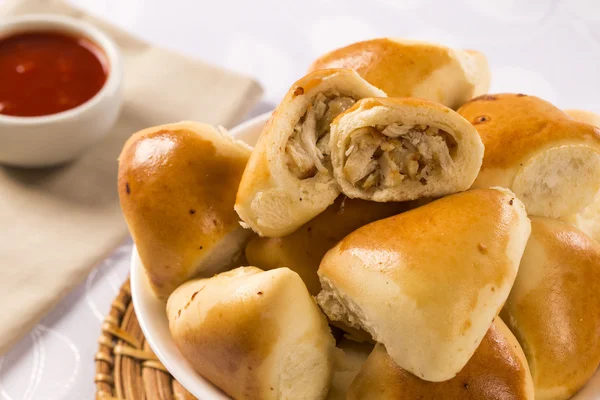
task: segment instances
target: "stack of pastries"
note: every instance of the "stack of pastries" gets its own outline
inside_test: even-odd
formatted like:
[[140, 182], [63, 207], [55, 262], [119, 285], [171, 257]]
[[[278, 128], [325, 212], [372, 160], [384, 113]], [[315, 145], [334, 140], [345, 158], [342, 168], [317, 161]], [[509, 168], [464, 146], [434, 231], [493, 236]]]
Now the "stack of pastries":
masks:
[[480, 52], [396, 39], [377, 39], [350, 45], [326, 54], [313, 63], [307, 75], [295, 82], [273, 113], [253, 149], [229, 136], [224, 129], [190, 121], [150, 128], [132, 135], [120, 155], [118, 184], [122, 208], [155, 296], [164, 299], [172, 338], [196, 371], [235, 399], [539, 399], [568, 399], [584, 386], [600, 364], [600, 131], [597, 116], [576, 109], [564, 112], [544, 100], [523, 94], [488, 94], [490, 74], [486, 59]]

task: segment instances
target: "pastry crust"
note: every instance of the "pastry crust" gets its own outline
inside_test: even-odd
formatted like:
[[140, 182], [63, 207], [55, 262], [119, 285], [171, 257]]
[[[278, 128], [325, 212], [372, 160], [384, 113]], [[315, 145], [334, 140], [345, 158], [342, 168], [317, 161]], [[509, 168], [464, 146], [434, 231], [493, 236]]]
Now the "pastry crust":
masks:
[[501, 314], [522, 345], [532, 370], [537, 400], [565, 400], [574, 395], [594, 374], [600, 362], [600, 265], [600, 245], [582, 232], [563, 222], [541, 217], [531, 217], [532, 232], [523, 256], [515, 283]]
[[581, 122], [596, 126], [596, 127], [600, 127], [600, 115], [597, 114], [590, 111], [575, 109], [568, 109], [563, 111], [575, 120]]
[[[361, 100], [334, 120], [331, 127], [331, 144], [334, 175], [343, 193], [352, 198], [359, 198], [382, 202], [412, 200], [424, 197], [439, 197], [468, 189], [476, 178], [483, 158], [484, 148], [476, 129], [457, 113], [442, 105], [419, 99], [405, 98], [369, 98]], [[375, 182], [369, 182], [374, 176]]]
[[350, 199], [341, 196], [323, 212], [289, 235], [281, 238], [254, 237], [247, 245], [245, 251], [246, 257], [249, 263], [265, 270], [269, 270], [285, 266], [299, 274], [307, 286], [311, 294], [317, 295], [321, 288], [317, 272], [321, 260], [327, 251], [336, 245], [338, 241], [358, 228], [371, 222], [401, 213], [417, 206], [416, 202], [398, 203], [378, 203], [355, 199]]
[[600, 129], [591, 125], [576, 121], [550, 103], [536, 97], [519, 94], [498, 94], [481, 96], [464, 105], [457, 111], [476, 127], [484, 143], [485, 153], [481, 169], [473, 187], [503, 186], [512, 189], [525, 205], [529, 214], [565, 220], [577, 226], [596, 239], [600, 239], [600, 137]]
[[422, 380], [399, 367], [386, 352], [385, 348], [382, 344], [377, 345], [351, 385], [348, 391], [347, 400], [376, 400], [380, 399], [393, 400], [426, 399], [463, 400], [501, 399], [522, 400], [534, 400], [533, 384], [529, 368], [522, 349], [514, 336], [498, 316], [468, 363], [454, 378], [443, 382], [429, 382]]
[[465, 365], [472, 355], [508, 296], [518, 270], [518, 266], [530, 232], [530, 224], [522, 204], [510, 191], [501, 188], [468, 191], [446, 197], [405, 213], [366, 225], [347, 236], [325, 255], [318, 271], [323, 290], [317, 297], [318, 303], [330, 319], [344, 322], [353, 327], [367, 330], [377, 342], [384, 344], [389, 354], [399, 366], [424, 380], [439, 382], [453, 378]]
[[325, 319], [297, 274], [286, 268], [282, 268], [264, 272], [254, 267], [241, 267], [209, 278], [191, 281], [178, 288], [170, 297], [167, 304], [167, 313], [170, 331], [175, 343], [196, 371], [237, 400], [263, 399], [267, 400], [324, 399], [328, 391], [333, 371], [335, 343]]
[[355, 70], [367, 81], [383, 90], [391, 97], [416, 97], [438, 102], [455, 109], [472, 98], [488, 92], [490, 81], [490, 71], [486, 57], [482, 53], [471, 50], [457, 50], [435, 44], [392, 38], [381, 38], [356, 43], [330, 52], [315, 60], [308, 71], [330, 68], [349, 68]]
[[[321, 142], [318, 137], [301, 136], [310, 128], [304, 123], [311, 120], [308, 113], [314, 112], [317, 106], [333, 98], [356, 99], [373, 96], [386, 96], [383, 92], [371, 85], [351, 70], [338, 69], [317, 71], [306, 76], [295, 83], [275, 111], [264, 129], [250, 158], [239, 187], [236, 200], [235, 209], [244, 223], [262, 236], [277, 237], [288, 235], [323, 211], [334, 202], [340, 191], [324, 157], [318, 157], [315, 142], [322, 144], [328, 149], [328, 143]], [[317, 105], [319, 95], [328, 97]], [[304, 161], [307, 165], [295, 165], [300, 161]], [[322, 129], [329, 131], [329, 122]], [[315, 130], [314, 119], [311, 130]]]
[[175, 288], [193, 276], [201, 275], [208, 276], [225, 269], [235, 266], [250, 233], [239, 226], [238, 218], [233, 208], [237, 188], [250, 153], [248, 146], [229, 137], [226, 133], [206, 124], [194, 122], [182, 122], [145, 129], [134, 134], [126, 143], [119, 158], [118, 188], [121, 207], [153, 290], [158, 297], [166, 299]]

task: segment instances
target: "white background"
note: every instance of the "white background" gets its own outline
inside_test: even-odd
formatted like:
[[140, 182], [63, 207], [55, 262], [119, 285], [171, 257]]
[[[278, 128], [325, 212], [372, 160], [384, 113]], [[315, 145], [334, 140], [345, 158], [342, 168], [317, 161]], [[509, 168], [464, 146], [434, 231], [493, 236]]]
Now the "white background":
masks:
[[[313, 59], [323, 52], [354, 41], [381, 36], [394, 36], [441, 42], [447, 45], [477, 49], [488, 55], [492, 69], [492, 92], [510, 91], [538, 95], [564, 108], [584, 108], [600, 113], [600, 0], [370, 0], [303, 0], [299, 1], [267, 0], [234, 1], [230, 0], [70, 0], [76, 4], [152, 42], [257, 78], [265, 88], [264, 100], [251, 114], [256, 115], [273, 107], [293, 82], [301, 76]], [[93, 356], [96, 351], [101, 322], [127, 273], [130, 245], [129, 240], [103, 263], [20, 343], [0, 361], [0, 399], [27, 400], [94, 399], [94, 369]]]

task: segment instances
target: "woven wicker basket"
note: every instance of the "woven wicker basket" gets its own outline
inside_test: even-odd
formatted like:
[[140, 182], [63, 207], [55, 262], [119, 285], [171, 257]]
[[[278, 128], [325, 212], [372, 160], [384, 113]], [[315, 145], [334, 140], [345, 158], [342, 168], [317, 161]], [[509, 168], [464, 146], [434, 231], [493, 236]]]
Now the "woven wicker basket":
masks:
[[118, 295], [111, 305], [111, 309], [102, 326], [102, 333], [99, 339], [99, 349], [95, 356], [96, 373], [95, 378], [97, 400], [194, 400], [195, 398], [188, 392], [172, 377], [158, 360], [146, 342], [136, 317], [131, 300], [131, 295], [129, 281], [125, 281]]

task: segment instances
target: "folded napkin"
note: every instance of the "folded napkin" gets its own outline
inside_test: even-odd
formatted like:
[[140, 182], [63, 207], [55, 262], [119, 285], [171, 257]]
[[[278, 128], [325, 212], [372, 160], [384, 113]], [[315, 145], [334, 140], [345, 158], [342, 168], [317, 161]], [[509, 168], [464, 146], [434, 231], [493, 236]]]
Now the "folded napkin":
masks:
[[117, 157], [124, 142], [134, 132], [144, 127], [186, 119], [230, 126], [239, 120], [261, 96], [261, 89], [253, 80], [148, 44], [59, 0], [19, 0], [5, 2], [0, 10], [0, 18], [30, 13], [51, 13], [67, 15], [90, 22], [109, 34], [120, 47], [125, 62], [124, 92], [125, 100], [122, 113], [111, 135], [74, 162], [61, 167], [41, 170], [27, 170], [0, 166], [0, 322], [0, 355], [26, 332], [73, 287], [82, 281], [92, 268], [127, 236], [127, 230], [120, 209], [116, 187], [117, 173]]

